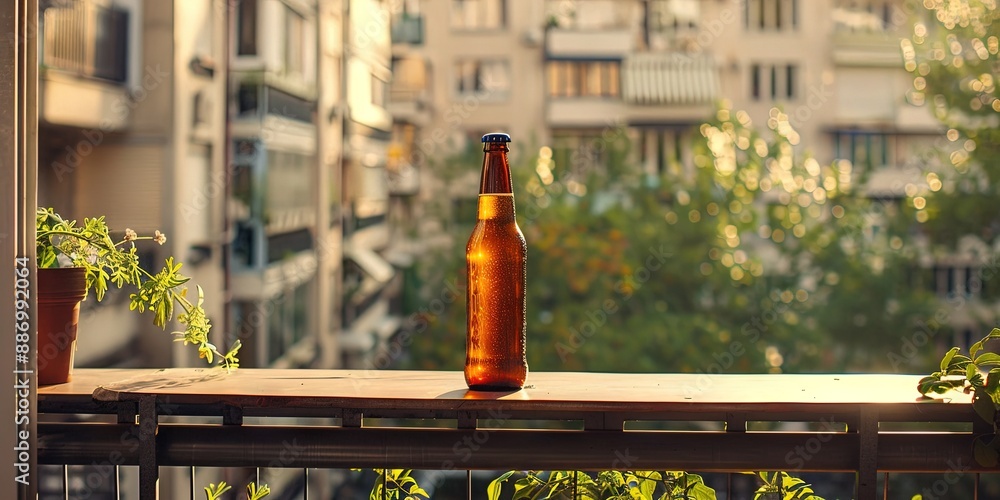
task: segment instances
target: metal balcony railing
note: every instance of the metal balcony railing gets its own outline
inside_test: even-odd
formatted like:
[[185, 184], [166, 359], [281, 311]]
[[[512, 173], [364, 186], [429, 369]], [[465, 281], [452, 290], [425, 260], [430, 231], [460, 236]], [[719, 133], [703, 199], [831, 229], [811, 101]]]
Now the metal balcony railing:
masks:
[[42, 45], [41, 64], [46, 67], [75, 73], [83, 76], [121, 83], [127, 80], [128, 29], [129, 15], [128, 11], [111, 6], [100, 5], [90, 0], [77, 0], [46, 8], [42, 13]]
[[[992, 434], [992, 427], [977, 417], [968, 395], [954, 393], [948, 401], [920, 399], [916, 393], [917, 375], [766, 375], [531, 373], [525, 390], [506, 392], [469, 392], [460, 372], [350, 370], [241, 370], [228, 374], [218, 369], [128, 370], [78, 370], [69, 384], [43, 387], [38, 392], [39, 413], [50, 421], [57, 414], [117, 416], [117, 424], [106, 418], [103, 423], [38, 423], [39, 464], [74, 465], [105, 464], [105, 477], [117, 478], [121, 466], [138, 466], [139, 498], [156, 499], [160, 467], [192, 467], [192, 492], [196, 491], [193, 467], [280, 468], [300, 470], [305, 482], [305, 496], [309, 497], [308, 474], [317, 468], [408, 468], [426, 470], [680, 470], [729, 473], [754, 470], [846, 472], [855, 475], [854, 499], [888, 498], [888, 486], [878, 487], [880, 476], [898, 472], [945, 473], [944, 478], [974, 478], [974, 497], [978, 498], [979, 473], [1000, 470], [979, 465], [972, 454], [974, 434]], [[717, 422], [720, 427], [711, 431], [650, 431], [649, 423]], [[252, 421], [257, 417], [312, 419], [310, 425], [263, 425]], [[794, 431], [759, 431], [760, 423], [817, 422]], [[423, 427], [403, 427], [381, 419], [421, 419]], [[928, 430], [927, 426], [948, 423], [959, 431]], [[561, 429], [537, 427], [539, 421], [560, 423]], [[727, 490], [719, 498], [734, 498]]]

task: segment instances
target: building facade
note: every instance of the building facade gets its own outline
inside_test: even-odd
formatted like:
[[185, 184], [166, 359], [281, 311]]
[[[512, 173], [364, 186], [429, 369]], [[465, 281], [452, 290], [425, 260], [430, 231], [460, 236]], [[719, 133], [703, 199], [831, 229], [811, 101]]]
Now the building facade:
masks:
[[[909, 191], [926, 187], [924, 172], [936, 162], [926, 149], [941, 137], [943, 128], [912, 89], [912, 76], [904, 70], [899, 38], [909, 36], [917, 14], [899, 0], [546, 0], [451, 0], [444, 2], [410, 0], [394, 3], [394, 76], [390, 106], [395, 121], [394, 144], [402, 168], [417, 172], [415, 213], [447, 199], [445, 219], [462, 219], [476, 192], [478, 163], [471, 162], [456, 178], [453, 171], [441, 172], [439, 160], [462, 150], [489, 129], [511, 131], [514, 152], [535, 155], [543, 145], [550, 148], [555, 168], [590, 168], [606, 161], [600, 143], [622, 131], [628, 136], [633, 157], [650, 176], [691, 167], [690, 143], [700, 124], [714, 113], [718, 102], [747, 112], [757, 127], [764, 129], [775, 106], [783, 110], [796, 130], [800, 152], [812, 154], [822, 164], [849, 161], [856, 176], [865, 175], [867, 195], [893, 205], [902, 202]], [[971, 282], [980, 265], [971, 250], [926, 263], [923, 282], [941, 296], [957, 292], [976, 299]], [[448, 229], [431, 224], [420, 238], [425, 241]], [[963, 338], [982, 325], [954, 324]]]
[[[203, 288], [217, 346], [241, 340], [243, 367], [335, 367], [360, 363], [397, 329], [388, 308], [400, 280], [395, 268], [382, 255], [388, 244], [389, 177], [386, 172], [393, 123], [386, 106], [392, 76], [389, 5], [375, 0], [245, 0], [230, 2], [180, 2], [77, 0], [45, 3], [41, 12], [40, 203], [74, 219], [102, 213], [113, 228], [168, 234], [164, 247], [140, 247], [142, 259], [152, 265], [171, 255], [184, 263], [184, 272]], [[77, 366], [106, 366], [133, 363], [145, 366], [199, 366], [203, 361], [127, 308], [127, 292], [109, 294], [103, 304], [84, 303], [83, 331], [104, 331], [101, 341], [81, 342]]]

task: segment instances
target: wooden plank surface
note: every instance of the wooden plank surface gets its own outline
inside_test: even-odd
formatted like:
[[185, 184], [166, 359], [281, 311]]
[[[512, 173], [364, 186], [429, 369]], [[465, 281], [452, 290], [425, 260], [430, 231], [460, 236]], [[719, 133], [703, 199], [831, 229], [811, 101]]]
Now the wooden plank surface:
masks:
[[[878, 404], [883, 407], [918, 408], [941, 403], [922, 400], [916, 390], [917, 375], [845, 374], [834, 375], [658, 374], [622, 374], [559, 372], [530, 373], [524, 390], [507, 392], [468, 391], [461, 372], [373, 370], [277, 370], [244, 368], [228, 374], [218, 369], [111, 370], [77, 370], [71, 383], [39, 389], [39, 397], [66, 397], [91, 393], [97, 401], [134, 401], [143, 395], [168, 396], [173, 404], [225, 403], [242, 407], [300, 407], [391, 408], [445, 410], [486, 408], [502, 403], [504, 408], [561, 411], [682, 411], [694, 409], [807, 409], [813, 406]], [[956, 403], [970, 404], [969, 396], [954, 391], [946, 401]]]

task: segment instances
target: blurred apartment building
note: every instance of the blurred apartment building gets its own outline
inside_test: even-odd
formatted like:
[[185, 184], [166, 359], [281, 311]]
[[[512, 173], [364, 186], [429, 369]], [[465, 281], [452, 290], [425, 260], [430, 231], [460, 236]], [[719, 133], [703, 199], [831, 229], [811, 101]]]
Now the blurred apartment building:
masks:
[[550, 144], [556, 154], [589, 149], [585, 143], [619, 126], [627, 128], [642, 163], [651, 173], [670, 168], [686, 158], [686, 138], [714, 111], [717, 100], [728, 99], [733, 108], [746, 110], [762, 127], [772, 106], [782, 106], [800, 133], [801, 140], [823, 163], [842, 158], [864, 168], [888, 169], [911, 161], [912, 145], [938, 133], [939, 126], [925, 109], [906, 102], [911, 79], [903, 70], [897, 36], [906, 33], [910, 18], [899, 0], [546, 0], [454, 0], [443, 2], [399, 1], [394, 20], [394, 78], [390, 108], [394, 111], [400, 148], [419, 160], [441, 154], [488, 129], [510, 130], [521, 148]]
[[[379, 0], [53, 0], [41, 2], [39, 201], [72, 219], [104, 214], [112, 228], [168, 234], [165, 246], [141, 245], [142, 259], [152, 266], [171, 254], [184, 263], [183, 271], [204, 289], [215, 342], [223, 347], [241, 337], [244, 347], [240, 356], [243, 366], [325, 367], [364, 366], [378, 342], [399, 327], [389, 305], [401, 278], [382, 255], [388, 243], [388, 183], [385, 171], [392, 121], [386, 107], [391, 67], [389, 8]], [[92, 299], [84, 303], [77, 366], [202, 366], [202, 361], [151, 324], [151, 318], [128, 311], [127, 293], [110, 293], [100, 306]]]
[[[912, 78], [904, 69], [898, 38], [909, 35], [915, 18], [902, 0], [544, 0], [465, 0], [396, 2], [393, 29], [393, 83], [389, 107], [395, 117], [394, 149], [411, 161], [390, 162], [390, 169], [428, 170], [428, 159], [445, 157], [491, 129], [511, 131], [514, 153], [544, 146], [551, 147], [555, 164], [579, 168], [605, 161], [597, 141], [624, 127], [638, 162], [652, 175], [691, 164], [690, 141], [698, 126], [715, 112], [716, 103], [725, 98], [733, 109], [746, 110], [757, 127], [764, 128], [772, 108], [780, 105], [800, 135], [800, 141], [823, 165], [839, 160], [851, 161], [855, 173], [868, 172], [868, 195], [894, 204], [904, 197], [907, 186], [926, 185], [920, 173], [932, 158], [920, 153], [941, 136], [942, 128], [921, 103], [909, 101]], [[955, 255], [927, 265], [925, 282], [939, 293], [974, 293], [970, 284], [979, 264], [969, 255]], [[418, 197], [426, 202], [445, 196], [452, 200], [454, 219], [475, 195], [479, 164], [471, 164], [463, 180], [436, 183], [430, 171], [420, 177]], [[967, 336], [977, 325], [954, 325]]]

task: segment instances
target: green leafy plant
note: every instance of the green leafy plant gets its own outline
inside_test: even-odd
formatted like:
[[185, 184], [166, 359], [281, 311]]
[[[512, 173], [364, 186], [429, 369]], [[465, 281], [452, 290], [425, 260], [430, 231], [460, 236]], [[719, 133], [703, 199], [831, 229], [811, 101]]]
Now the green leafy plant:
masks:
[[176, 319], [184, 326], [184, 330], [172, 332], [178, 341], [197, 346], [200, 357], [229, 370], [237, 368], [239, 364], [237, 355], [241, 345], [238, 339], [224, 355], [209, 340], [211, 324], [203, 307], [204, 297], [202, 288], [197, 286], [197, 297], [193, 303], [187, 296], [188, 288], [184, 286], [191, 278], [179, 273], [182, 265], [171, 257], [167, 258], [164, 267], [154, 274], [140, 267], [136, 241], [151, 240], [162, 245], [167, 237], [158, 230], [151, 236], [141, 236], [127, 227], [119, 242], [112, 238], [104, 217], [88, 218], [79, 226], [75, 220], [65, 220], [51, 208], [39, 208], [36, 213], [36, 246], [37, 264], [39, 268], [81, 267], [85, 269], [87, 292], [93, 290], [99, 302], [103, 299], [110, 283], [119, 288], [131, 285], [137, 289], [130, 295], [130, 309], [142, 313], [148, 310], [154, 316], [153, 323], [162, 329], [173, 318], [176, 306], [181, 309]]
[[[717, 498], [715, 490], [705, 484], [701, 476], [681, 471], [603, 471], [592, 473], [581, 471], [508, 471], [491, 481], [487, 488], [488, 500], [507, 498], [513, 500], [568, 499], [617, 500], [713, 500]], [[411, 469], [373, 469], [377, 476], [369, 496], [370, 500], [390, 499], [415, 500], [428, 499], [429, 495], [411, 475]], [[754, 500], [821, 500], [806, 482], [785, 472], [752, 472], [763, 484], [755, 493]], [[512, 484], [512, 491], [504, 492], [504, 484]]]
[[952, 347], [943, 357], [939, 366], [940, 370], [922, 378], [918, 384], [918, 391], [925, 396], [933, 394], [944, 394], [952, 390], [960, 390], [965, 393], [972, 393], [973, 407], [977, 414], [988, 423], [992, 425], [993, 433], [976, 436], [974, 443], [974, 452], [977, 462], [988, 467], [996, 466], [1000, 461], [1000, 438], [997, 417], [1000, 406], [1000, 354], [984, 350], [989, 341], [1000, 338], [1000, 328], [993, 328], [989, 334], [969, 348], [968, 355], [963, 355], [959, 347]]
[[[412, 476], [412, 469], [372, 469], [377, 476], [369, 496], [369, 500], [418, 500], [429, 499], [429, 495], [417, 482]], [[356, 472], [363, 469], [351, 469]]]
[[[217, 485], [213, 483], [204, 488], [207, 500], [220, 500], [224, 494], [233, 488], [224, 481], [219, 482]], [[248, 500], [260, 500], [266, 497], [270, 494], [270, 490], [267, 484], [258, 485], [255, 483], [249, 483], [247, 486], [247, 496]]]
[[255, 483], [249, 483], [247, 486], [247, 494], [248, 500], [259, 500], [264, 498], [270, 494], [270, 490], [267, 484], [263, 484], [259, 486]]
[[812, 489], [810, 484], [799, 478], [782, 471], [770, 473], [760, 471], [753, 473], [763, 484], [755, 491], [754, 500], [822, 500]]
[[714, 500], [716, 496], [714, 490], [706, 485], [700, 476], [676, 471], [602, 471], [592, 475], [582, 471], [508, 471], [490, 483], [487, 493], [490, 500], [496, 500], [500, 498], [503, 483], [514, 477], [520, 476], [513, 483], [513, 500], [525, 499], [530, 500], [546, 498], [652, 499], [657, 498], [661, 500], [675, 499]]

